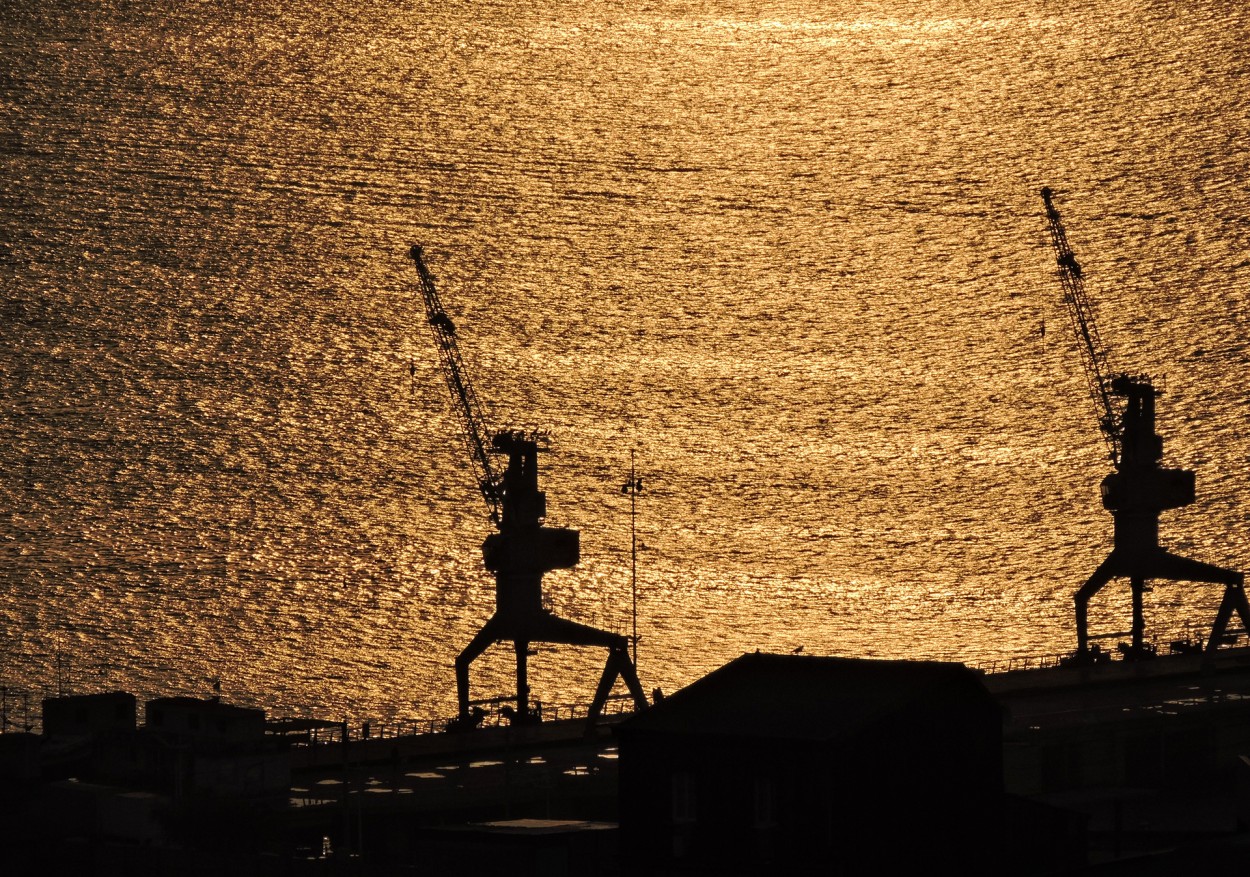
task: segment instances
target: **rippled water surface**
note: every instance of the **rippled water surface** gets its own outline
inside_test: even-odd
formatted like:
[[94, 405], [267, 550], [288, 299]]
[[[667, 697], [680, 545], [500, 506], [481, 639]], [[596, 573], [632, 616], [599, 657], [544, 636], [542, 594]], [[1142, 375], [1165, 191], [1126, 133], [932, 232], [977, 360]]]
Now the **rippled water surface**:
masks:
[[[494, 608], [478, 545], [491, 528], [470, 474], [405, 251], [422, 241], [493, 423], [550, 431], [553, 451], [542, 459], [551, 521], [582, 530], [582, 564], [547, 578], [547, 596], [559, 614], [628, 633], [631, 603], [629, 502], [620, 492], [633, 448], [646, 487], [637, 506], [639, 659], [644, 686], [672, 689], [749, 650], [989, 661], [1071, 649], [1071, 594], [1109, 550], [1110, 519], [1097, 502], [1105, 458], [1055, 281], [1038, 188], [1054, 186], [1116, 366], [1166, 376], [1160, 416], [1168, 463], [1197, 469], [1199, 503], [1164, 517], [1165, 542], [1179, 552], [1240, 569], [1250, 566], [1246, 366], [1250, 276], [1250, 14], [1229, 2], [734, 2], [542, 4], [0, 1], [0, 563], [0, 675], [9, 686], [204, 694], [218, 677], [225, 697], [280, 712], [386, 717], [447, 714], [454, 702], [452, 660]], [[1210, 622], [1221, 595], [1211, 586], [1162, 583], [1147, 595], [1148, 631], [1162, 641]], [[552, 647], [530, 661], [535, 696], [549, 702], [589, 697], [604, 656]], [[1128, 629], [1128, 587], [1112, 585], [1092, 605], [1094, 632]], [[477, 692], [506, 689], [510, 650], [497, 648], [478, 664]]]

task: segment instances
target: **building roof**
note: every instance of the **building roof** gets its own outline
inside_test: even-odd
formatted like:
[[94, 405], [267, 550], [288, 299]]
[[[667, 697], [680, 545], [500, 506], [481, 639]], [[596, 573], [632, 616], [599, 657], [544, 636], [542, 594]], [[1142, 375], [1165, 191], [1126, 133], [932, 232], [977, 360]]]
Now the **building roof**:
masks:
[[243, 718], [263, 721], [265, 714], [263, 709], [239, 706], [222, 702], [216, 698], [203, 699], [186, 696], [159, 697], [146, 702], [145, 708], [150, 715], [155, 710], [166, 710], [184, 712], [209, 713], [219, 717]]
[[981, 681], [981, 674], [957, 663], [872, 660], [848, 658], [752, 653], [741, 656], [619, 725], [618, 729], [624, 736], [636, 732], [819, 741], [829, 741], [868, 729], [877, 722], [908, 709], [931, 707], [945, 710], [959, 704], [997, 709]]
[[125, 691], [115, 690], [116, 691], [63, 695], [44, 698], [42, 702], [46, 709], [49, 705], [55, 708], [61, 706], [80, 706], [90, 704], [100, 704], [117, 702], [130, 703], [137, 701], [135, 696]]

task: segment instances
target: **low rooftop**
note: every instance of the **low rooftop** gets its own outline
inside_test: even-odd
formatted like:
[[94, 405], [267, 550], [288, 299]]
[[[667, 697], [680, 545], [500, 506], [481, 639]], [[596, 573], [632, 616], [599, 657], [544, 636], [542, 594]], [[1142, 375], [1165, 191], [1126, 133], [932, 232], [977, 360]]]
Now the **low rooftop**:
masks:
[[877, 721], [918, 706], [977, 703], [993, 709], [993, 702], [982, 683], [983, 674], [956, 663], [877, 660], [756, 653], [746, 654], [668, 697], [652, 708], [623, 722], [621, 733], [642, 732], [696, 733], [712, 735], [817, 741], [828, 741], [863, 729]]

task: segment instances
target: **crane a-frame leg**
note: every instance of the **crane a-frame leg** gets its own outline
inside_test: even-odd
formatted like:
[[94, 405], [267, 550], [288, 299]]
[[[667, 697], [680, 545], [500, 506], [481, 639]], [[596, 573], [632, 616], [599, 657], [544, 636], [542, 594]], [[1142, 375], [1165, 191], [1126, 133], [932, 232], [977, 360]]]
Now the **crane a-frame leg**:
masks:
[[1088, 655], [1088, 602], [1116, 575], [1117, 559], [1114, 551], [1100, 565], [1074, 596], [1078, 645], [1078, 655], [1083, 656]]
[[636, 706], [641, 709], [646, 706], [646, 698], [636, 673], [636, 669], [630, 656], [626, 642], [622, 636], [622, 642], [610, 648], [608, 659], [588, 713], [588, 721], [593, 724], [599, 717], [615, 682], [618, 677], [624, 681], [634, 700]]
[[574, 645], [606, 647], [610, 652], [588, 713], [588, 718], [592, 723], [600, 716], [618, 676], [624, 682], [633, 699], [636, 709], [645, 709], [648, 703], [637, 674], [637, 670], [629, 654], [627, 638], [622, 635], [608, 632], [549, 614], [542, 620], [543, 641]]
[[462, 652], [455, 658], [455, 671], [457, 686], [458, 708], [458, 721], [462, 723], [469, 722], [470, 707], [469, 700], [469, 668], [472, 662], [479, 657], [496, 641], [504, 637], [498, 614], [488, 620]]
[[600, 716], [617, 678], [625, 683], [637, 709], [644, 709], [649, 705], [628, 650], [627, 637], [544, 613], [532, 616], [522, 621], [506, 621], [496, 612], [455, 660], [459, 715], [457, 721], [461, 727], [470, 727], [475, 723], [470, 714], [470, 665], [495, 642], [510, 641], [514, 644], [516, 659], [516, 721], [523, 722], [530, 718], [528, 675], [528, 657], [530, 645], [537, 642], [579, 646], [606, 647], [609, 654], [588, 713], [588, 718], [592, 723]]
[[1209, 658], [1213, 656], [1215, 650], [1224, 636], [1233, 612], [1236, 612], [1242, 623], [1244, 629], [1250, 636], [1250, 604], [1247, 600], [1243, 582], [1239, 581], [1234, 584], [1228, 584], [1214, 623], [1204, 654]]
[[1177, 555], [1160, 548], [1144, 554], [1133, 554], [1113, 550], [1075, 595], [1075, 601], [1079, 656], [1088, 656], [1088, 627], [1087, 616], [1089, 600], [1113, 578], [1128, 577], [1131, 583], [1133, 612], [1132, 647], [1137, 654], [1142, 650], [1144, 635], [1143, 596], [1146, 579], [1159, 579], [1224, 584], [1226, 588], [1206, 649], [1208, 653], [1215, 649], [1225, 633], [1232, 614], [1236, 612], [1246, 631], [1250, 635], [1250, 605], [1244, 591], [1244, 575], [1239, 572]]

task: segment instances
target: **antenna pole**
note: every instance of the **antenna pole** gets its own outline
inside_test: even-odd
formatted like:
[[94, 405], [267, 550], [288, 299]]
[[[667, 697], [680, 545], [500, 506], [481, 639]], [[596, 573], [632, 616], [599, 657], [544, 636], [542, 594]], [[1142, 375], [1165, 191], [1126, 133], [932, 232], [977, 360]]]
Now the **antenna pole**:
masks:
[[[637, 662], [638, 633], [637, 628], [637, 551], [636, 528], [636, 490], [631, 492], [631, 592], [632, 632], [631, 636], [632, 648], [632, 657], [636, 668]], [[636, 486], [637, 482], [635, 476], [635, 451], [631, 447], [631, 458], [630, 479]]]
[[631, 504], [631, 595], [632, 633], [631, 638], [633, 663], [637, 666], [637, 646], [639, 640], [637, 626], [637, 550], [636, 527], [636, 502], [638, 494], [642, 491], [642, 480], [636, 476], [635, 459], [635, 449], [630, 450], [630, 468], [628, 481], [622, 486], [622, 493], [629, 493]]

